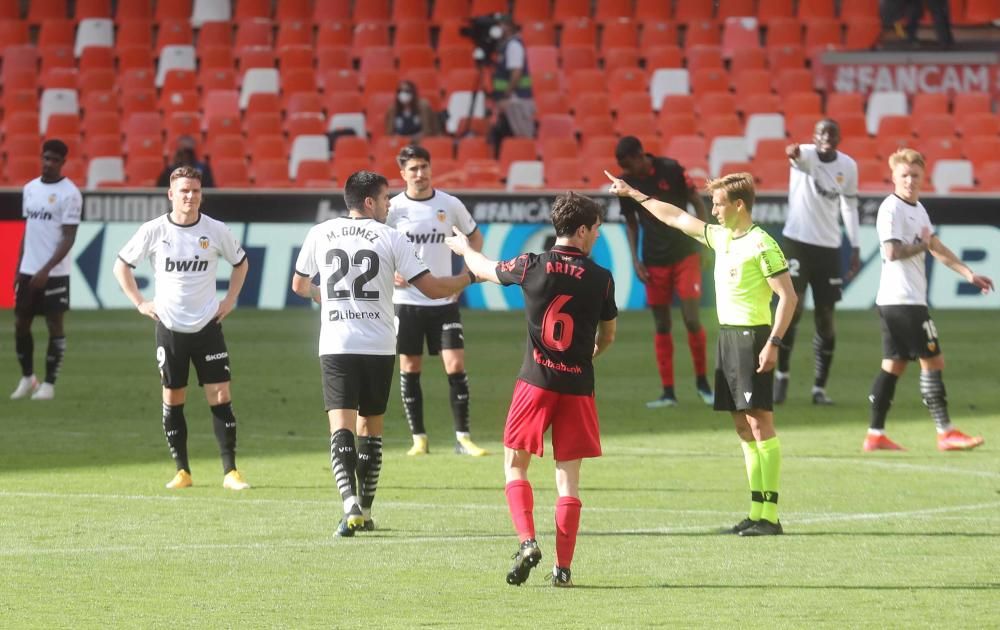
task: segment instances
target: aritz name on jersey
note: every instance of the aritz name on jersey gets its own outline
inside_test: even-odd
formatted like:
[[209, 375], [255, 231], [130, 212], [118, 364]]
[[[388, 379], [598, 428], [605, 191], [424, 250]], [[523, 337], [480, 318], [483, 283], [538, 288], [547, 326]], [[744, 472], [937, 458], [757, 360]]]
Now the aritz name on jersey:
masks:
[[582, 279], [584, 274], [585, 269], [583, 266], [575, 265], [570, 263], [555, 261], [551, 261], [546, 263], [546, 273], [549, 274], [555, 273], [568, 275], [576, 279]]
[[446, 234], [435, 230], [429, 233], [417, 233], [405, 232], [406, 235], [411, 242], [417, 245], [428, 244], [441, 244], [445, 242]]
[[376, 232], [362, 226], [350, 225], [336, 230], [332, 230], [325, 235], [330, 242], [345, 237], [357, 237], [364, 238], [370, 242], [374, 242], [380, 237]]
[[45, 210], [32, 210], [28, 209], [30, 210], [26, 210], [26, 215], [28, 219], [43, 220], [49, 221], [54, 219], [52, 212]]
[[165, 259], [165, 272], [200, 272], [207, 271], [209, 263], [207, 260], [201, 260], [196, 256], [194, 260], [174, 260], [168, 257]]
[[336, 321], [355, 320], [372, 320], [381, 319], [379, 312], [367, 312], [363, 311], [359, 312], [351, 311], [338, 311], [334, 310], [329, 312], [328, 320], [332, 322]]

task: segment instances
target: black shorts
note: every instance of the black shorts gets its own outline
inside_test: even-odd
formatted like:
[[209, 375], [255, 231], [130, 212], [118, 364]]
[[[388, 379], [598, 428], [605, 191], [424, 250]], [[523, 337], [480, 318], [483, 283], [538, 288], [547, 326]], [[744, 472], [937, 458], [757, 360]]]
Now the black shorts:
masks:
[[69, 276], [50, 276], [43, 290], [32, 291], [29, 286], [32, 275], [18, 273], [15, 294], [15, 314], [19, 316], [32, 316], [62, 313], [70, 309], [70, 283]]
[[394, 375], [395, 355], [333, 354], [320, 356], [325, 409], [356, 409], [361, 416], [367, 417], [383, 415], [386, 411], [392, 380]]
[[804, 243], [785, 237], [782, 244], [795, 290], [800, 295], [804, 293], [807, 286], [811, 286], [814, 304], [831, 306], [842, 299], [842, 284], [841, 257], [839, 248], [829, 248]]
[[927, 306], [919, 305], [890, 305], [877, 307], [880, 316], [883, 353], [883, 358], [887, 359], [912, 361], [921, 358], [931, 358], [942, 354], [936, 327], [930, 316]]
[[199, 385], [229, 382], [231, 377], [229, 356], [220, 323], [212, 321], [199, 331], [192, 333], [175, 332], [169, 329], [158, 321], [156, 327], [156, 357], [160, 372], [162, 386], [169, 389], [179, 389], [187, 386], [190, 364], [194, 363]]
[[763, 373], [757, 373], [760, 353], [768, 342], [771, 328], [767, 326], [745, 327], [730, 327], [722, 326], [719, 331], [716, 360], [714, 409], [718, 411], [745, 411], [751, 409], [761, 409], [769, 411], [773, 409], [773, 370]]
[[428, 355], [438, 355], [441, 349], [464, 349], [464, 337], [460, 311], [457, 303], [439, 306], [423, 306], [402, 304], [395, 306], [397, 337], [397, 353], [404, 355], [423, 355], [423, 339], [427, 339]]

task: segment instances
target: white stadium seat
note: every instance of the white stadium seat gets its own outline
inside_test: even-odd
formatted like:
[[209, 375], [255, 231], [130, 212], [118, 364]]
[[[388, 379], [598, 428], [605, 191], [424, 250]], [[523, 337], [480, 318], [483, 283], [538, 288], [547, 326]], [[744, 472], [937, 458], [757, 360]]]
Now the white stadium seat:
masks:
[[729, 162], [747, 161], [749, 158], [746, 139], [741, 136], [717, 136], [712, 142], [709, 153], [709, 168], [710, 176], [714, 178], [719, 176], [722, 165]]
[[361, 112], [344, 112], [340, 113], [336, 113], [330, 116], [327, 129], [329, 133], [341, 129], [350, 129], [354, 131], [355, 135], [362, 137], [366, 137], [366, 121], [365, 114]]
[[660, 111], [665, 96], [676, 94], [690, 94], [690, 83], [688, 70], [684, 69], [662, 68], [654, 72], [650, 82], [650, 90], [651, 104], [654, 111]]
[[507, 178], [507, 191], [512, 191], [522, 188], [540, 188], [544, 186], [544, 169], [543, 162], [539, 161], [512, 161], [508, 169]]
[[292, 145], [289, 163], [289, 178], [293, 180], [296, 179], [298, 167], [301, 162], [305, 160], [309, 160], [330, 161], [329, 139], [324, 135], [300, 135], [295, 138]]
[[869, 135], [877, 134], [880, 120], [885, 116], [892, 115], [908, 115], [907, 97], [903, 92], [893, 91], [891, 92], [873, 92], [869, 98], [866, 113], [866, 125]]
[[782, 139], [786, 137], [785, 132], [785, 122], [783, 114], [753, 114], [748, 117], [744, 133], [748, 152], [753, 157], [756, 153], [756, 149], [758, 141], [765, 138], [773, 138]]
[[86, 188], [90, 190], [96, 189], [98, 185], [105, 182], [114, 183], [125, 183], [125, 177], [124, 163], [122, 157], [101, 157], [90, 160], [88, 167]]
[[244, 76], [240, 94], [239, 106], [241, 110], [245, 110], [249, 104], [250, 96], [257, 93], [265, 93], [280, 94], [280, 77], [277, 69], [273, 68], [252, 68], [247, 70]]
[[160, 54], [155, 84], [159, 88], [163, 86], [168, 71], [173, 70], [189, 70], [193, 72], [196, 70], [196, 58], [195, 47], [188, 45], [170, 45], [163, 48]]
[[974, 186], [973, 167], [972, 162], [967, 160], [943, 159], [934, 163], [931, 179], [935, 192], [941, 194], [949, 193], [953, 187], [970, 187]]
[[232, 9], [230, 0], [194, 0], [191, 18], [191, 23], [194, 28], [200, 28], [205, 22], [229, 22], [232, 18]]
[[485, 94], [481, 91], [476, 93], [473, 106], [473, 93], [470, 91], [454, 91], [449, 97], [447, 108], [447, 116], [446, 131], [451, 134], [456, 133], [462, 120], [469, 117], [470, 109], [470, 105], [472, 105], [472, 117], [477, 118], [485, 117]]
[[108, 18], [88, 18], [80, 21], [76, 34], [74, 50], [75, 57], [80, 57], [84, 49], [88, 47], [114, 47], [114, 25], [112, 20]]
[[51, 88], [43, 91], [39, 106], [39, 131], [42, 135], [46, 134], [48, 119], [53, 114], [66, 114], [79, 115], [79, 101], [77, 91], [72, 89]]

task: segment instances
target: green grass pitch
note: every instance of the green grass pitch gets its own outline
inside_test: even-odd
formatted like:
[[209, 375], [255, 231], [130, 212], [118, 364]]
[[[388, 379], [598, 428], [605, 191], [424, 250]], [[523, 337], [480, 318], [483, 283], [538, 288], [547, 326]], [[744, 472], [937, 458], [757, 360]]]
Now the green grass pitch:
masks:
[[[524, 324], [520, 313], [464, 312], [475, 439], [494, 454], [481, 460], [455, 456], [446, 382], [437, 359], [427, 361], [423, 380], [432, 454], [415, 460], [404, 455], [410, 441], [394, 384], [387, 420], [385, 461], [374, 513], [380, 530], [341, 541], [332, 536], [341, 508], [328, 465], [328, 441], [315, 348], [318, 314], [303, 312], [236, 311], [225, 324], [233, 365], [240, 467], [254, 488], [239, 494], [225, 491], [207, 406], [195, 387], [186, 406], [195, 487], [175, 493], [162, 488], [174, 471], [162, 436], [152, 323], [133, 312], [70, 312], [67, 357], [54, 402], [0, 401], [0, 627], [288, 627], [587, 627], [997, 627], [1000, 480], [997, 346], [992, 340], [993, 312], [937, 312], [935, 317], [948, 361], [945, 378], [954, 422], [967, 432], [986, 435], [986, 445], [969, 453], [937, 453], [933, 425], [919, 399], [915, 367], [900, 381], [888, 431], [909, 452], [863, 454], [860, 449], [868, 418], [867, 393], [881, 357], [875, 312], [838, 313], [838, 345], [829, 392], [837, 406], [815, 409], [809, 402], [812, 324], [804, 320], [794, 361], [791, 398], [775, 415], [784, 453], [780, 505], [785, 537], [748, 540], [713, 533], [743, 517], [748, 497], [741, 452], [727, 414], [714, 413], [697, 401], [683, 332], [675, 341], [680, 408], [647, 410], [643, 403], [659, 393], [648, 312], [622, 313], [617, 343], [596, 364], [605, 456], [583, 465], [581, 533], [572, 572], [577, 589], [553, 590], [544, 579], [554, 557], [552, 459], [535, 460], [531, 468], [543, 562], [521, 589], [503, 582], [516, 542], [504, 501], [500, 437], [509, 397], [523, 351]], [[12, 390], [18, 375], [9, 332], [0, 346], [0, 385]], [[44, 366], [45, 326], [36, 320], [36, 364]], [[3, 311], [0, 327], [12, 331], [12, 313]]]

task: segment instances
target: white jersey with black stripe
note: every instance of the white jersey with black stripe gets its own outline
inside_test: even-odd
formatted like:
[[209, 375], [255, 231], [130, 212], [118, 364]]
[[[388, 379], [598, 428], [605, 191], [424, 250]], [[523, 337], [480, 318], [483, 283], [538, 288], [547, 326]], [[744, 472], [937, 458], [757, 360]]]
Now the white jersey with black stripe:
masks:
[[393, 301], [394, 277], [397, 272], [408, 282], [428, 272], [428, 268], [418, 256], [407, 237], [391, 227], [369, 218], [339, 217], [314, 226], [307, 235], [296, 262], [295, 271], [298, 275], [310, 278], [319, 273], [322, 302], [322, 315], [319, 348], [319, 355], [338, 354], [393, 355], [396, 349]]

